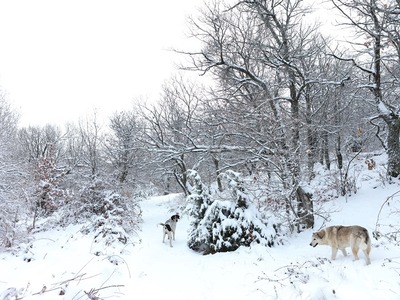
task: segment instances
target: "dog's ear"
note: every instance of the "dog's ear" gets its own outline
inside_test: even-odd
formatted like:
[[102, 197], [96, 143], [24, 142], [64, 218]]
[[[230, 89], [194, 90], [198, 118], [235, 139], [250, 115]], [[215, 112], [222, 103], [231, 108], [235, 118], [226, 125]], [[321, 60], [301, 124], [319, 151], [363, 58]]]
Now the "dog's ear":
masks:
[[179, 214], [174, 214], [176, 215], [171, 216], [171, 219], [175, 221], [178, 221], [180, 218]]

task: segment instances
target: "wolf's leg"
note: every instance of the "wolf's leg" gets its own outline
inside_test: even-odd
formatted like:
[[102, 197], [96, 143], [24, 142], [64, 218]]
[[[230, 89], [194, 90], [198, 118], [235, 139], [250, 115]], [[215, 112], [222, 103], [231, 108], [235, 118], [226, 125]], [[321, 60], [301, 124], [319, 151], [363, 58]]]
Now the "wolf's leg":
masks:
[[363, 250], [364, 253], [366, 257], [366, 261], [367, 265], [371, 264], [371, 262], [369, 256], [369, 251], [367, 250]]
[[339, 248], [332, 247], [332, 255], [331, 259], [334, 260], [335, 260], [337, 255], [338, 249]]
[[365, 246], [367, 247], [362, 247], [364, 253], [366, 257], [366, 262], [368, 266], [371, 263], [369, 255], [371, 251], [371, 244], [369, 243]]
[[352, 248], [352, 252], [354, 257], [354, 260], [359, 260], [358, 253], [359, 249], [355, 244]]
[[347, 252], [345, 248], [341, 248], [343, 249], [340, 249], [344, 256], [347, 256]]

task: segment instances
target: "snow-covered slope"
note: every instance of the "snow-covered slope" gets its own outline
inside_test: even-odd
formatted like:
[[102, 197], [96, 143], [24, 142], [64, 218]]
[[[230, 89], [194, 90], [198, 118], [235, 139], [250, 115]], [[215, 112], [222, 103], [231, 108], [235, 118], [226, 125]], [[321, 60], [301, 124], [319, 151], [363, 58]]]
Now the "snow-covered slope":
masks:
[[[142, 231], [138, 233], [136, 245], [106, 246], [92, 243], [92, 237], [80, 234], [78, 226], [70, 226], [64, 230], [37, 233], [34, 241], [18, 250], [0, 253], [0, 300], [25, 299], [242, 299], [400, 299], [400, 248], [382, 240], [374, 240], [371, 255], [371, 265], [366, 266], [362, 252], [359, 261], [354, 261], [351, 255], [344, 257], [339, 253], [336, 261], [330, 261], [330, 248], [326, 246], [309, 247], [312, 229], [287, 239], [286, 245], [268, 248], [255, 245], [250, 248], [240, 248], [237, 252], [202, 256], [190, 250], [186, 244], [189, 219], [184, 214], [177, 226], [176, 240], [171, 248], [168, 243], [163, 244], [161, 227], [156, 225], [164, 221], [177, 211], [184, 201], [181, 195], [169, 195], [150, 199], [142, 202], [143, 218]], [[362, 173], [358, 178], [358, 193], [348, 198], [338, 198], [326, 204], [323, 209], [331, 212], [331, 219], [326, 225], [351, 225], [356, 224], [366, 227], [372, 236], [376, 223], [379, 210], [388, 197], [400, 190], [399, 183], [384, 184], [376, 170]], [[398, 223], [399, 215], [389, 213], [389, 208], [400, 208], [399, 200], [395, 197], [383, 209], [380, 223], [388, 225]], [[323, 219], [318, 218], [316, 228], [323, 224]], [[380, 227], [383, 231], [390, 227]]]

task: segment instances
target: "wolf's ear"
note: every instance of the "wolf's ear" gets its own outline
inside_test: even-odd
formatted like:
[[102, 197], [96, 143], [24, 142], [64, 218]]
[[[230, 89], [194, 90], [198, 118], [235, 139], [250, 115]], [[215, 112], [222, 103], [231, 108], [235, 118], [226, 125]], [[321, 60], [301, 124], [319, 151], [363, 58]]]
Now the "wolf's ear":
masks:
[[323, 230], [320, 231], [315, 234], [321, 239], [325, 236], [325, 231]]

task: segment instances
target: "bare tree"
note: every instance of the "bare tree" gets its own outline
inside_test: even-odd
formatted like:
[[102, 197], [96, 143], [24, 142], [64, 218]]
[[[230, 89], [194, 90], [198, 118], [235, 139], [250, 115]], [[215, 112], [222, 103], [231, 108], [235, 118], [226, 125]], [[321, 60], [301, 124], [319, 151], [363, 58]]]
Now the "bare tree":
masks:
[[142, 115], [146, 123], [145, 135], [141, 138], [141, 142], [154, 154], [153, 161], [160, 175], [167, 178], [174, 177], [181, 189], [187, 194], [187, 175], [188, 165], [196, 167], [202, 159], [198, 155], [196, 160], [194, 160], [192, 153], [200, 153], [206, 151], [199, 141], [201, 134], [198, 125], [200, 119], [199, 115], [200, 93], [196, 85], [189, 81], [185, 82], [180, 76], [173, 78], [164, 85], [160, 101], [156, 105], [150, 106], [142, 106]]
[[107, 154], [118, 173], [118, 179], [122, 184], [126, 181], [134, 166], [138, 153], [140, 153], [140, 147], [138, 144], [139, 137], [142, 133], [142, 129], [140, 126], [138, 118], [133, 111], [129, 112], [120, 112], [113, 115], [110, 120], [110, 127], [112, 132], [108, 137], [105, 145]]
[[18, 131], [18, 136], [21, 147], [22, 153], [26, 158], [30, 161], [37, 159], [46, 155], [49, 145], [53, 145], [57, 150], [57, 154], [60, 149], [62, 136], [60, 128], [56, 126], [48, 124], [43, 127], [39, 126], [31, 126], [23, 128]]
[[96, 111], [91, 118], [86, 118], [86, 120], [81, 120], [79, 123], [79, 129], [80, 141], [82, 148], [82, 158], [81, 160], [84, 166], [88, 168], [91, 176], [95, 176], [98, 175], [101, 162], [102, 148], [102, 139], [103, 135], [100, 123], [97, 119]]
[[42, 127], [38, 126], [31, 126], [18, 130], [18, 139], [20, 151], [19, 159], [27, 164], [27, 172], [30, 176], [26, 176], [25, 184], [23, 188], [24, 197], [26, 201], [30, 206], [30, 211], [33, 215], [32, 228], [34, 228], [37, 218], [51, 213], [58, 209], [69, 196], [69, 188], [63, 184], [65, 177], [70, 171], [70, 166], [65, 164], [66, 158], [65, 146], [66, 134], [63, 134], [59, 127], [49, 124]]
[[[262, 160], [274, 167], [274, 171], [288, 193], [287, 197], [290, 210], [297, 216], [296, 205], [292, 205], [292, 199], [296, 197], [296, 190], [300, 183], [302, 156], [301, 138], [304, 121], [303, 116], [311, 113], [311, 86], [318, 83], [318, 74], [312, 71], [316, 65], [309, 58], [319, 53], [324, 43], [315, 26], [308, 26], [301, 21], [310, 10], [303, 5], [303, 1], [280, 1], [251, 0], [247, 1], [238, 1], [234, 6], [225, 6], [219, 2], [215, 2], [204, 9], [199, 19], [192, 21], [192, 35], [203, 42], [203, 50], [196, 52], [185, 52], [192, 60], [192, 65], [186, 68], [211, 74], [219, 81], [227, 103], [231, 107], [236, 103], [242, 102], [242, 109], [248, 104], [248, 109], [242, 110], [240, 117], [247, 116], [247, 112], [252, 111], [248, 120], [253, 117], [254, 122], [242, 123], [247, 129], [239, 131], [237, 125], [235, 131], [241, 133], [236, 136], [247, 136], [244, 142], [254, 149], [253, 154], [258, 154], [258, 160]], [[313, 144], [310, 131], [310, 146]], [[302, 209], [309, 206], [303, 204]], [[236, 123], [241, 118], [235, 118]]]
[[[391, 49], [398, 53], [398, 47], [399, 17], [399, 8], [398, 3], [394, 1], [344, 0], [332, 0], [334, 7], [344, 16], [345, 20], [342, 25], [355, 31], [355, 40], [349, 43], [357, 50], [357, 54], [352, 57], [346, 57], [336, 56], [340, 59], [351, 62], [355, 67], [359, 69], [361, 75], [359, 87], [365, 89], [370, 92], [372, 96], [371, 102], [379, 115], [371, 117], [371, 121], [378, 119], [382, 120], [387, 128], [387, 135], [386, 146], [388, 157], [388, 169], [387, 171], [389, 176], [396, 177], [400, 175], [400, 145], [399, 141], [400, 127], [398, 88], [393, 83], [398, 81], [398, 76], [393, 73], [394, 68], [398, 68], [400, 61], [400, 56], [392, 55]], [[373, 122], [380, 131], [379, 125]]]
[[64, 158], [64, 162], [68, 167], [68, 168], [72, 170], [78, 168], [83, 168], [84, 164], [83, 162], [84, 156], [84, 147], [81, 140], [80, 128], [76, 124], [70, 123], [65, 124], [65, 137], [66, 137], [63, 141]]
[[0, 218], [0, 248], [5, 247], [11, 247], [20, 237], [24, 229], [22, 225], [22, 217], [28, 209], [21, 192], [26, 176], [26, 172], [25, 165], [19, 161], [16, 149], [18, 149], [17, 133], [17, 129], [19, 118], [18, 114], [6, 100], [3, 94], [0, 94], [0, 209], [1, 213]]

